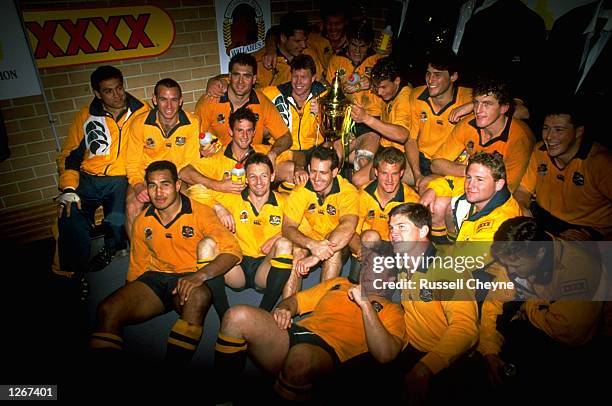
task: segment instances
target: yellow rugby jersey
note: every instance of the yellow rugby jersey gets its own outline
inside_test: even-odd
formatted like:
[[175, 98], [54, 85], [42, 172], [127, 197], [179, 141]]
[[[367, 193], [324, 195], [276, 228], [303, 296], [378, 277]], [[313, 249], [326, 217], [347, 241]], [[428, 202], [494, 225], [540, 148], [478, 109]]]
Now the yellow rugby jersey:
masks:
[[286, 125], [289, 127], [292, 135], [292, 143], [291, 150], [306, 150], [323, 142], [323, 136], [318, 134], [319, 128], [319, 124], [318, 117], [310, 112], [312, 101], [326, 91], [325, 86], [316, 80], [312, 85], [310, 94], [303, 106], [298, 106], [292, 96], [292, 86], [291, 81], [277, 86], [270, 86], [262, 89], [263, 94], [268, 97], [277, 109]]
[[182, 204], [181, 210], [173, 221], [166, 226], [162, 225], [155, 208], [151, 206], [140, 214], [134, 222], [131, 243], [130, 262], [127, 277], [127, 281], [132, 281], [148, 271], [171, 273], [197, 272], [197, 245], [205, 237], [211, 238], [216, 242], [218, 254], [224, 253], [234, 255], [241, 260], [242, 256], [238, 242], [233, 236], [220, 222], [211, 208], [194, 201], [181, 194], [179, 194]]
[[[400, 274], [399, 279], [413, 281], [415, 289], [402, 289], [401, 302], [404, 312], [404, 320], [408, 337], [408, 344], [420, 351], [427, 354], [420, 360], [435, 374], [447, 367], [469, 350], [478, 341], [478, 314], [477, 305], [474, 300], [469, 300], [470, 295], [467, 289], [454, 290], [450, 289], [445, 289], [440, 292], [426, 287], [421, 288], [421, 280], [426, 280], [431, 282], [442, 281], [455, 282], [461, 279], [465, 280], [465, 275], [457, 272], [453, 269], [431, 267], [427, 270], [423, 265], [408, 277], [405, 272]], [[425, 258], [435, 256], [437, 251], [431, 244], [424, 254]], [[448, 299], [442, 301], [438, 294]]]
[[[224, 148], [218, 151], [210, 157], [203, 157], [191, 163], [192, 167], [198, 171], [201, 174], [213, 180], [223, 180], [224, 176], [230, 173], [231, 169], [235, 166], [238, 161], [234, 156], [231, 149], [232, 144], [230, 143]], [[261, 145], [251, 145], [247, 156], [255, 152], [267, 153], [271, 146]]]
[[389, 212], [395, 207], [403, 203], [410, 202], [418, 203], [420, 199], [419, 195], [409, 186], [403, 183], [400, 186], [395, 196], [383, 208], [377, 192], [378, 180], [374, 180], [362, 187], [359, 191], [359, 221], [356, 232], [360, 235], [362, 231], [369, 230], [376, 230], [384, 241], [389, 241], [388, 218]]
[[[352, 61], [346, 56], [346, 52], [341, 54], [333, 55], [330, 60], [329, 65], [325, 73], [325, 77], [328, 83], [332, 83], [336, 71], [340, 71], [340, 79], [345, 82], [352, 74], [357, 73], [361, 78], [365, 77], [369, 77], [371, 69], [376, 63], [380, 59], [385, 56], [378, 54], [372, 54], [366, 57], [358, 66], [354, 66]], [[385, 104], [380, 97], [373, 93], [371, 89], [367, 89], [351, 94], [346, 94], [349, 99], [353, 100], [366, 109], [367, 113], [375, 117], [380, 117]]]
[[500, 136], [494, 138], [483, 144], [481, 143], [480, 130], [476, 126], [476, 120], [470, 116], [461, 120], [453, 129], [447, 140], [433, 155], [432, 159], [445, 159], [451, 161], [467, 162], [467, 158], [480, 151], [491, 153], [496, 151], [503, 155], [504, 163], [506, 168], [507, 182], [511, 192], [515, 191], [519, 184], [528, 164], [535, 140], [530, 129], [523, 121], [509, 117], [505, 127]]
[[521, 182], [522, 186], [535, 195], [537, 204], [554, 216], [568, 223], [576, 225], [591, 227], [606, 236], [612, 234], [612, 154], [601, 145], [590, 140], [583, 139], [578, 152], [563, 169], [558, 168], [546, 151], [546, 145], [542, 142], [538, 143], [532, 153], [528, 168]]
[[358, 191], [353, 185], [338, 175], [333, 181], [332, 188], [329, 194], [322, 199], [313, 189], [310, 180], [304, 185], [296, 187], [289, 195], [284, 210], [284, 215], [300, 225], [299, 230], [312, 239], [321, 240], [327, 237], [338, 225], [342, 217], [346, 215], [353, 215], [358, 216]]
[[[200, 131], [204, 132], [208, 131], [215, 135], [224, 146], [232, 141], [229, 132], [229, 116], [235, 109], [230, 101], [226, 91], [224, 95], [217, 99], [208, 97], [204, 94], [198, 101], [196, 105], [194, 114], [198, 116], [200, 120]], [[262, 144], [264, 136], [264, 128], [268, 131], [273, 139], [277, 139], [287, 133], [288, 129], [275, 107], [266, 97], [263, 93], [258, 90], [252, 90], [249, 97], [249, 101], [244, 105], [254, 112], [257, 118], [252, 144]]]
[[229, 211], [233, 216], [236, 227], [235, 235], [245, 256], [257, 258], [266, 255], [261, 250], [262, 245], [271, 238], [282, 232], [283, 208], [286, 196], [277, 193], [272, 191], [267, 202], [262, 207], [260, 212], [257, 211], [249, 199], [248, 188], [245, 188], [240, 195], [231, 193], [222, 193], [211, 191], [214, 200], [219, 203]]
[[452, 110], [457, 107], [467, 103], [472, 102], [472, 93], [471, 89], [463, 87], [455, 86], [453, 90], [452, 100], [445, 106], [441, 110], [436, 113], [430, 100], [429, 92], [427, 86], [420, 86], [412, 90], [410, 96], [411, 119], [410, 134], [411, 139], [416, 140], [419, 150], [430, 160], [438, 149], [443, 145], [450, 135], [455, 125], [449, 122], [449, 116]]
[[453, 218], [459, 233], [457, 237], [457, 241], [483, 241], [492, 242], [495, 233], [501, 224], [508, 219], [520, 216], [521, 212], [518, 203], [511, 194], [505, 185], [501, 190], [496, 193], [483, 209], [475, 213], [473, 212], [475, 206], [467, 201], [465, 195], [451, 199]]
[[[271, 70], [265, 68], [263, 64], [263, 57], [265, 53], [265, 48], [264, 48], [254, 54], [258, 64], [256, 79], [256, 86], [260, 88], [268, 86], [276, 86], [291, 81], [291, 69], [288, 60], [279, 52], [277, 52], [277, 63], [275, 68]], [[315, 78], [320, 81], [323, 76], [323, 67], [316, 53], [308, 47], [302, 53], [312, 57], [315, 63], [316, 71]]]
[[[337, 277], [317, 284], [311, 288], [297, 293], [296, 297], [299, 314], [311, 313], [311, 315], [296, 322], [296, 324], [306, 328], [319, 336], [330, 346], [334, 349], [341, 362], [345, 361], [368, 351], [361, 308], [348, 297], [348, 291], [353, 285], [347, 278]], [[375, 306], [379, 318], [384, 328], [392, 335], [398, 338], [403, 344], [406, 340], [406, 330], [402, 318], [402, 309], [400, 305], [383, 298], [379, 298]]]
[[[395, 97], [384, 105], [381, 116], [381, 121], [401, 126], [410, 131], [410, 98], [411, 86], [407, 85], [402, 87]], [[381, 136], [381, 146], [386, 147], [394, 147], [400, 149], [403, 153], [404, 149], [404, 146], [389, 140]]]
[[127, 140], [126, 169], [128, 180], [131, 185], [144, 182], [144, 175], [146, 167], [152, 162], [160, 160], [167, 160], [173, 162], [179, 170], [196, 160], [200, 157], [199, 150], [199, 122], [196, 116], [179, 109], [179, 120], [177, 125], [169, 134], [165, 134], [157, 120], [157, 109], [155, 108], [147, 114], [142, 114], [134, 120], [126, 132]]
[[325, 71], [334, 52], [330, 43], [329, 40], [319, 33], [311, 31], [308, 35], [307, 44], [308, 48], [316, 55], [318, 60], [320, 63], [322, 68], [321, 72]]

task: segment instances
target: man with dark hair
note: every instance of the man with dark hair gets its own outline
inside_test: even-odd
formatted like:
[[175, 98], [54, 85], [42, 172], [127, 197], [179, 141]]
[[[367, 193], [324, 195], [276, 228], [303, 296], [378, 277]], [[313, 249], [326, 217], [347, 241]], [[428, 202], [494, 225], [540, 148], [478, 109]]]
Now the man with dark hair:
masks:
[[231, 58], [229, 64], [229, 84], [219, 98], [210, 97], [205, 94], [198, 100], [195, 109], [195, 113], [200, 119], [200, 132], [211, 132], [219, 141], [224, 146], [230, 143], [230, 131], [228, 122], [230, 114], [243, 107], [251, 109], [257, 116], [253, 137], [253, 144], [259, 145], [264, 143], [264, 130], [268, 132], [274, 142], [269, 155], [273, 163], [280, 154], [291, 146], [291, 134], [274, 106], [261, 91], [253, 89], [258, 74], [257, 63], [253, 55], [240, 53]]
[[[306, 164], [306, 151], [323, 142], [319, 129], [318, 120], [319, 109], [317, 99], [326, 89], [322, 83], [316, 80], [316, 64], [310, 55], [302, 54], [297, 56], [290, 62], [291, 74], [291, 81], [277, 86], [268, 86], [261, 91], [273, 102], [285, 122], [290, 129], [293, 141], [289, 152], [291, 156], [292, 167], [278, 169], [289, 171], [291, 176], [286, 176], [295, 184], [305, 184], [309, 177], [305, 170]], [[281, 160], [288, 156], [284, 155]]]
[[276, 49], [276, 57], [277, 59], [275, 67], [271, 69], [265, 68], [263, 60], [266, 51], [265, 47], [254, 54], [258, 64], [258, 68], [257, 85], [260, 87], [273, 86], [288, 82], [291, 78], [291, 72], [289, 64], [294, 57], [301, 54], [306, 54], [312, 57], [317, 67], [316, 72], [316, 79], [321, 79], [323, 71], [323, 67], [316, 54], [311, 50], [307, 48], [307, 42], [309, 30], [307, 19], [304, 14], [298, 13], [289, 13], [282, 17], [280, 24], [278, 42]]
[[230, 193], [221, 193], [210, 190], [198, 192], [197, 188], [190, 188], [190, 197], [212, 207], [223, 224], [236, 236], [243, 254], [243, 261], [224, 275], [224, 282], [214, 286], [210, 285], [212, 290], [215, 307], [221, 320], [229, 307], [228, 299], [225, 293], [225, 284], [234, 289], [250, 288], [262, 290], [264, 294], [259, 307], [270, 312], [281, 295], [284, 286], [290, 275], [292, 266], [292, 242], [282, 237], [283, 208], [287, 197], [271, 190], [271, 185], [274, 180], [273, 166], [269, 158], [261, 153], [253, 153], [244, 161], [247, 188], [240, 194]]
[[[138, 114], [149, 110], [149, 106], [124, 91], [122, 71], [110, 66], [100, 66], [91, 75], [91, 85], [95, 95], [90, 105], [84, 107], [75, 115], [57, 160], [59, 172], [59, 187], [62, 192], [56, 200], [58, 204], [58, 221], [59, 235], [58, 242], [59, 262], [61, 270], [79, 278], [87, 271], [99, 271], [108, 265], [117, 251], [125, 248], [126, 242], [123, 234], [125, 218], [125, 199], [127, 183], [124, 155], [127, 139], [121, 135], [129, 126]], [[94, 222], [95, 210], [101, 206], [104, 210], [105, 239], [103, 249], [90, 261], [90, 230]]]
[[[542, 141], [535, 146], [526, 172], [515, 194], [525, 213], [531, 213], [546, 230], [559, 238], [572, 240], [581, 239], [607, 240], [612, 234], [612, 156], [609, 151], [586, 134], [584, 123], [572, 101], [557, 102], [546, 111], [542, 132]], [[531, 200], [535, 194], [535, 202]]]
[[[395, 290], [382, 285], [395, 280], [397, 274], [392, 270], [376, 273], [371, 260], [356, 284], [343, 277], [335, 277], [304, 291], [294, 294], [279, 304], [271, 314], [247, 305], [233, 306], [223, 319], [215, 347], [215, 373], [221, 389], [217, 403], [236, 395], [232, 385], [245, 367], [247, 353], [268, 372], [278, 375], [274, 389], [281, 398], [292, 401], [308, 401], [313, 395], [313, 388], [319, 377], [341, 367], [346, 361], [369, 352], [378, 363], [388, 363], [394, 359], [404, 344], [406, 335], [400, 306], [389, 300]], [[293, 323], [293, 317], [307, 312], [309, 316]]]
[[134, 219], [143, 209], [145, 204], [150, 202], [144, 177], [144, 170], [152, 162], [160, 160], [167, 160], [173, 162], [179, 170], [200, 157], [199, 150], [199, 121], [197, 117], [182, 109], [183, 101], [181, 87], [176, 81], [170, 78], [164, 78], [155, 85], [152, 101], [154, 108], [147, 114], [143, 114], [136, 118], [125, 134], [127, 140], [126, 169], [129, 184], [126, 195], [126, 218], [125, 227], [127, 234], [131, 236], [131, 229]]
[[421, 182], [420, 192], [422, 197], [421, 202], [431, 208], [434, 218], [433, 241], [446, 239], [447, 233], [443, 217], [451, 198], [463, 193], [463, 178], [466, 173], [466, 163], [469, 157], [478, 152], [498, 153], [502, 154], [507, 174], [506, 182], [510, 192], [516, 190], [525, 171], [535, 140], [530, 129], [524, 122], [509, 115], [512, 99], [508, 86], [496, 80], [485, 79], [479, 82], [472, 92], [475, 112], [461, 120], [454, 128], [446, 141], [432, 157], [431, 169], [434, 174], [441, 176], [428, 182]]
[[99, 361], [112, 368], [118, 350], [123, 347], [122, 332], [123, 326], [140, 323], [173, 310], [181, 315], [172, 328], [168, 341], [166, 360], [170, 367], [186, 368], [201, 338], [204, 319], [211, 302], [211, 295], [207, 282], [224, 274], [243, 258], [238, 243], [228, 230], [220, 223], [211, 209], [186, 197], [179, 192], [180, 186], [175, 165], [168, 161], [155, 161], [146, 168], [145, 179], [151, 206], [136, 218], [133, 228], [130, 262], [125, 285], [99, 303], [97, 324], [89, 345], [99, 357]]
[[[512, 385], [535, 394], [544, 385], [553, 385], [567, 382], [572, 385], [576, 384], [576, 371], [586, 371], [580, 378], [589, 383], [594, 376], [588, 372], [592, 363], [603, 356], [597, 349], [587, 350], [600, 325], [602, 309], [606, 295], [608, 284], [598, 246], [553, 240], [536, 220], [526, 217], [517, 217], [505, 221], [496, 232], [491, 249], [496, 265], [502, 268], [515, 287], [513, 301], [490, 299], [483, 302], [480, 340], [477, 351], [483, 355], [490, 383], [496, 386], [510, 384], [503, 371], [514, 371]], [[546, 398], [550, 400], [550, 393], [545, 393]]]
[[323, 281], [336, 277], [340, 274], [344, 260], [343, 254], [348, 254], [346, 249], [355, 231], [358, 221], [358, 194], [354, 186], [338, 175], [339, 167], [339, 159], [335, 150], [316, 146], [310, 154], [308, 166], [309, 178], [305, 185], [296, 187], [289, 196], [284, 211], [283, 236], [295, 245], [294, 254], [293, 271], [286, 288], [285, 297], [297, 291], [301, 278], [307, 275], [318, 263], [322, 262], [321, 278]]
[[[399, 68], [396, 62], [390, 58], [386, 57], [378, 60], [372, 69], [371, 74], [372, 89], [385, 104], [382, 110], [382, 116], [378, 118], [369, 114], [365, 107], [354, 102], [351, 111], [351, 115], [354, 121], [366, 125], [380, 135], [380, 145], [384, 147], [392, 146], [404, 151], [404, 145], [408, 139], [410, 124], [410, 111], [409, 98], [411, 86], [402, 82]], [[352, 179], [355, 184], [359, 186], [363, 185], [370, 180], [372, 162], [371, 158], [359, 164], [360, 169], [354, 174]], [[410, 184], [413, 179], [406, 179]]]
[[438, 149], [446, 142], [457, 121], [457, 108], [472, 102], [472, 89], [456, 85], [459, 77], [457, 56], [449, 49], [439, 50], [430, 52], [427, 62], [425, 77], [426, 85], [417, 87], [412, 90], [410, 98], [411, 116], [410, 137], [407, 145], [407, 159], [414, 176], [415, 184], [418, 188], [421, 179], [431, 174], [431, 159]]

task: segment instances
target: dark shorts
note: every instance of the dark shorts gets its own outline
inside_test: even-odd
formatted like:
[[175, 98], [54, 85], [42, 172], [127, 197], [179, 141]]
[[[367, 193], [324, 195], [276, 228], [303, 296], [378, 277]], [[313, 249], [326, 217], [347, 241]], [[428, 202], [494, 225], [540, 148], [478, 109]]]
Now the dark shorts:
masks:
[[259, 267], [263, 262], [266, 256], [257, 257], [257, 258], [247, 256], [243, 256], [242, 262], [240, 264], [245, 276], [245, 285], [244, 289], [251, 288], [256, 290], [255, 276]]
[[421, 173], [423, 176], [427, 176], [432, 174], [431, 167], [431, 160], [425, 157], [425, 155], [421, 152], [419, 152], [419, 166]]
[[339, 358], [334, 349], [320, 337], [306, 328], [296, 324], [292, 324], [288, 331], [290, 343], [289, 344], [290, 348], [298, 344], [308, 344], [317, 346], [323, 349], [331, 356], [334, 367], [336, 367], [341, 363]]
[[192, 273], [169, 273], [150, 271], [148, 271], [136, 279], [136, 280], [146, 284], [159, 297], [163, 304], [166, 313], [175, 310], [174, 297], [172, 292], [176, 286], [178, 279]]
[[370, 127], [362, 123], [355, 123], [354, 128], [354, 134], [356, 138], [360, 136], [369, 132], [373, 132], [375, 133], [377, 132]]

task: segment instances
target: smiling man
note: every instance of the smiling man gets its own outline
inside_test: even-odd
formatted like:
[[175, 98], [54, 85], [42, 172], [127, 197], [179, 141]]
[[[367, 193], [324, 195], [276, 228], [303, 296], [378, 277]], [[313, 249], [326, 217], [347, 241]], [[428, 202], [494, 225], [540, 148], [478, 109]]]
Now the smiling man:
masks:
[[181, 87], [177, 82], [167, 77], [157, 82], [152, 99], [154, 109], [147, 114], [140, 115], [126, 131], [127, 142], [126, 167], [129, 185], [126, 194], [126, 219], [125, 228], [130, 237], [133, 222], [136, 217], [143, 209], [145, 204], [150, 202], [144, 177], [145, 168], [152, 162], [159, 160], [167, 160], [173, 162], [179, 170], [199, 158], [199, 121], [197, 117], [182, 109], [183, 101]]
[[[542, 129], [543, 141], [537, 144], [532, 153], [528, 168], [515, 195], [525, 212], [531, 212], [547, 231], [564, 239], [608, 239], [612, 232], [612, 156], [609, 151], [586, 135], [583, 121], [575, 106], [568, 100], [548, 109]], [[535, 194], [535, 202], [531, 200]]]

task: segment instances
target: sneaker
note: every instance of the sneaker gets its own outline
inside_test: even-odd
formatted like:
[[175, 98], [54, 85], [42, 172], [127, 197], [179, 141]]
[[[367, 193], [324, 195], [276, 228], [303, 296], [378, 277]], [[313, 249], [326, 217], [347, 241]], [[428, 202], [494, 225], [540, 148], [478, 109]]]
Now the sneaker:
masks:
[[105, 248], [102, 248], [89, 262], [89, 272], [97, 272], [103, 270], [106, 266], [110, 264], [115, 253]]

